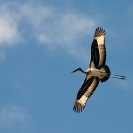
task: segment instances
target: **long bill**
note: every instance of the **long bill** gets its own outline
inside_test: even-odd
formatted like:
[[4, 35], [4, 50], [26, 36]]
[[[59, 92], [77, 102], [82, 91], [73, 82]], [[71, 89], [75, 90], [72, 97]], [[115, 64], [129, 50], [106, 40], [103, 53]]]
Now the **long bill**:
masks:
[[85, 74], [86, 74], [88, 73], [84, 71], [79, 67], [77, 68], [70, 73], [73, 73], [79, 71], [80, 71]]

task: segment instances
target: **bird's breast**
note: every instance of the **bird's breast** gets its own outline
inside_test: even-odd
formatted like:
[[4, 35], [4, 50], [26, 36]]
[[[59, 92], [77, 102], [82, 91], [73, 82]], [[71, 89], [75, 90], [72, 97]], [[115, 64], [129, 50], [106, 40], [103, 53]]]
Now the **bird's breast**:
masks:
[[91, 76], [98, 77], [100, 79], [104, 79], [102, 78], [107, 76], [109, 74], [105, 72], [107, 71], [103, 71], [98, 69], [94, 69], [90, 68], [89, 73], [88, 75]]

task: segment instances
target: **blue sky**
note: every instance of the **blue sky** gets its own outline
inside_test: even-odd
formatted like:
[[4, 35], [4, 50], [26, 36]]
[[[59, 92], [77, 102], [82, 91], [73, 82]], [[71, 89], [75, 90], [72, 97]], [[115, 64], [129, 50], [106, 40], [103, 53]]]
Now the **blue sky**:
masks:
[[[133, 84], [132, 79], [133, 75], [132, 70], [133, 61], [132, 60], [133, 56], [132, 52], [133, 46], [132, 42], [133, 34], [133, 1], [113, 1], [115, 0], [104, 1], [92, 0], [94, 1], [84, 0], [85, 1], [77, 0], [69, 0], [65, 1], [59, 0], [39, 0], [38, 2], [34, 1], [8, 0], [1, 0], [0, 3], [0, 91], [0, 132], [3, 133], [65, 133], [84, 133], [88, 132], [93, 133], [110, 133], [114, 132], [126, 133], [124, 132], [133, 133]], [[106, 36], [107, 64], [110, 68], [112, 73], [117, 74], [124, 75], [128, 78], [124, 81], [115, 79], [110, 79], [105, 83], [100, 83], [96, 90], [87, 103], [84, 111], [79, 114], [73, 112], [72, 108], [78, 91], [85, 77], [85, 75], [79, 72], [72, 74], [71, 71], [79, 66], [84, 70], [86, 70], [89, 64], [90, 56], [90, 48], [95, 29], [99, 26], [106, 30]]]

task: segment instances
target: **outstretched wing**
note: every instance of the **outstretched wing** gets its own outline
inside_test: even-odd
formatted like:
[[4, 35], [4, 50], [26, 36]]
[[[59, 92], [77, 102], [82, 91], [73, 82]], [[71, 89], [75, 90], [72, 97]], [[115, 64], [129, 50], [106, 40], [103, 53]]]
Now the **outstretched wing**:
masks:
[[82, 111], [84, 108], [88, 99], [93, 93], [98, 85], [99, 81], [99, 78], [97, 77], [89, 77], [89, 79], [86, 78], [88, 78], [87, 75], [79, 91], [78, 92], [77, 97], [75, 101], [75, 103], [73, 109], [75, 112], [82, 112]]
[[97, 27], [99, 28], [96, 28], [93, 40], [91, 47], [91, 58], [90, 65], [92, 60], [93, 61], [95, 65], [96, 68], [99, 69], [105, 65], [106, 59], [106, 53], [105, 42], [105, 38], [106, 34], [105, 30], [102, 30], [104, 29]]

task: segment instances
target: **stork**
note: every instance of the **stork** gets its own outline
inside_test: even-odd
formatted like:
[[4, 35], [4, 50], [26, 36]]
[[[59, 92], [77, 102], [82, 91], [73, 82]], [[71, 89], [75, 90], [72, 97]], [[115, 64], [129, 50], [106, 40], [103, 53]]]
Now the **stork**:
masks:
[[109, 68], [106, 64], [105, 66], [106, 60], [106, 56], [105, 39], [106, 33], [103, 29], [98, 27], [95, 31], [93, 41], [91, 47], [91, 57], [89, 67], [86, 71], [84, 71], [79, 67], [75, 69], [72, 73], [77, 71], [81, 71], [82, 73], [86, 74], [86, 76], [82, 85], [77, 94], [76, 100], [75, 101], [74, 106], [73, 108], [74, 112], [82, 112], [82, 111], [85, 107], [86, 104], [90, 96], [92, 95], [99, 83], [99, 81], [104, 82], [106, 82], [110, 77], [112, 78], [123, 79], [123, 80], [127, 77], [113, 74], [112, 75]]

